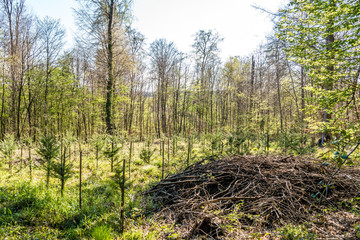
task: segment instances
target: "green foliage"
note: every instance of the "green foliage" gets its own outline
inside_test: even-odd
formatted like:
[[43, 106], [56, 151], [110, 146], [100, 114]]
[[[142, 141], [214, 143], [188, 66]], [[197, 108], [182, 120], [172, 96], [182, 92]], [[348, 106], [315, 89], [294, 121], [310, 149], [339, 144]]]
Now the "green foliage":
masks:
[[223, 133], [222, 131], [218, 131], [214, 134], [209, 136], [211, 142], [210, 142], [212, 154], [219, 155], [221, 155], [223, 150], [223, 137], [224, 139]]
[[356, 234], [357, 237], [360, 238], [360, 225], [356, 224], [355, 226]]
[[117, 186], [118, 188], [119, 189], [125, 185], [126, 180], [124, 179], [123, 178], [123, 172], [127, 169], [123, 169], [123, 167], [122, 163], [118, 163], [114, 168], [114, 175], [111, 176], [111, 178]]
[[109, 135], [106, 139], [106, 148], [103, 153], [108, 158], [115, 158], [121, 149], [121, 146], [118, 146], [118, 143], [117, 138], [118, 137]]
[[52, 135], [44, 135], [40, 140], [40, 145], [37, 151], [38, 154], [42, 157], [40, 160], [42, 164], [46, 164], [51, 162], [57, 156], [59, 152], [59, 146], [57, 145], [56, 138]]
[[[360, 42], [358, 37], [359, 27], [357, 23], [360, 12], [358, 5], [358, 1], [328, 1], [316, 0], [311, 2], [304, 0], [292, 0], [286, 9], [280, 10], [281, 17], [277, 25], [277, 37], [283, 41], [286, 53], [291, 60], [301, 65], [305, 70], [312, 82], [306, 89], [311, 92], [311, 97], [307, 105], [308, 120], [311, 124], [312, 129], [318, 132], [325, 132], [331, 134], [335, 134], [340, 131], [347, 131], [352, 132], [358, 135], [360, 131], [360, 124], [358, 120], [358, 110], [355, 109], [358, 104], [356, 97], [356, 82], [358, 78], [358, 67], [360, 63], [360, 52], [358, 49]], [[319, 112], [323, 112], [323, 120], [317, 117]]]
[[52, 135], [44, 135], [40, 140], [40, 145], [38, 149], [37, 148], [37, 152], [41, 157], [41, 158], [37, 160], [39, 161], [41, 165], [40, 164], [41, 168], [46, 172], [47, 175], [46, 182], [47, 187], [49, 184], [49, 180], [53, 163], [53, 160], [58, 156], [59, 152], [59, 146], [57, 145], [56, 138]]
[[0, 188], [0, 216], [1, 222], [5, 225], [20, 223], [24, 226], [31, 226], [38, 227], [46, 225], [53, 228], [54, 227], [62, 225], [65, 219], [69, 217], [75, 209], [73, 209], [68, 198], [58, 198], [56, 193], [51, 190], [44, 189], [42, 186], [36, 186], [25, 183], [17, 183], [5, 188]]
[[99, 134], [94, 134], [90, 142], [92, 147], [98, 152], [100, 152], [103, 148], [105, 144], [106, 138], [106, 136]]
[[308, 230], [304, 225], [296, 226], [290, 225], [288, 225], [284, 227], [277, 230], [277, 232], [280, 236], [280, 239], [283, 240], [313, 240], [317, 239], [316, 235], [308, 231]]
[[188, 136], [187, 143], [187, 153], [186, 162], [186, 166], [189, 166], [191, 161], [193, 157], [193, 149], [196, 138], [196, 135], [194, 134], [192, 134]]
[[105, 149], [103, 152], [106, 158], [110, 160], [111, 167], [111, 171], [112, 173], [114, 169], [114, 165], [116, 165], [118, 160], [118, 154], [120, 150], [121, 150], [123, 146], [119, 144], [119, 140], [117, 136], [113, 135], [108, 135], [106, 138], [106, 144]]
[[100, 225], [95, 227], [92, 232], [92, 238], [95, 240], [111, 240], [112, 238], [111, 233], [112, 235], [112, 229], [104, 225]]
[[146, 175], [149, 176], [158, 176], [160, 174], [159, 167], [150, 165], [144, 165], [146, 166], [142, 167], [141, 171]]
[[152, 157], [156, 150], [155, 147], [153, 150], [151, 147], [151, 141], [149, 140], [147, 140], [145, 146], [145, 147], [140, 150], [140, 156], [139, 154], [140, 159], [144, 161], [145, 163], [149, 164]]
[[[230, 135], [227, 140], [227, 145], [226, 152], [229, 156], [230, 155], [236, 154], [241, 155], [245, 154], [248, 150], [246, 145], [244, 144], [247, 139], [249, 138], [249, 134], [246, 133], [246, 132], [239, 128], [237, 128], [237, 130]], [[241, 149], [242, 145], [244, 147]]]
[[[0, 187], [0, 236], [9, 239], [16, 239], [21, 236], [25, 239], [32, 239], [37, 236], [41, 239], [91, 239], [94, 228], [96, 226], [106, 225], [108, 228], [117, 229], [119, 217], [117, 213], [120, 212], [118, 186], [111, 181], [98, 182], [96, 185], [90, 185], [84, 184], [83, 194], [84, 198], [83, 208], [79, 210], [77, 202], [78, 195], [77, 186], [68, 186], [72, 189], [63, 197], [59, 197], [58, 192], [51, 188], [47, 189], [40, 185], [24, 183], [20, 181]], [[1, 232], [8, 226], [9, 231]], [[31, 228], [31, 233], [27, 230]], [[110, 231], [115, 234], [115, 230]], [[110, 239], [114, 239], [112, 235]]]
[[[177, 226], [160, 224], [155, 228], [153, 223], [148, 220], [152, 217], [143, 216], [144, 213], [159, 207], [150, 201], [145, 201], [138, 196], [139, 191], [147, 189], [148, 185], [158, 180], [161, 175], [159, 168], [161, 161], [157, 151], [150, 164], [145, 165], [141, 164], [132, 166], [133, 171], [130, 179], [126, 182], [125, 209], [127, 227], [123, 235], [119, 232], [121, 204], [121, 194], [119, 194], [119, 187], [122, 173], [121, 164], [114, 165], [114, 173], [95, 171], [89, 168], [95, 159], [84, 154], [83, 205], [81, 210], [78, 206], [78, 179], [70, 177], [66, 183], [66, 193], [62, 198], [56, 189], [51, 187], [47, 190], [40, 182], [36, 182], [40, 173], [39, 169], [34, 170], [34, 180], [32, 184], [23, 183], [23, 179], [18, 178], [27, 174], [27, 169], [20, 169], [20, 176], [13, 176], [8, 181], [6, 176], [0, 179], [0, 236], [10, 239], [92, 239], [117, 239], [158, 239], [163, 236], [170, 239], [179, 239], [181, 235], [177, 230]], [[264, 223], [258, 215], [243, 215], [241, 202], [231, 211], [225, 213], [219, 210], [212, 212], [219, 220], [219, 226], [229, 239], [235, 239], [241, 228], [242, 220], [246, 221], [251, 220], [257, 227]], [[178, 146], [180, 150], [169, 162], [169, 169], [172, 173], [184, 167], [183, 162], [186, 158], [188, 141], [179, 138]], [[296, 237], [300, 236], [304, 239], [316, 239], [306, 228], [287, 226], [275, 233], [282, 234], [283, 239], [302, 239]], [[192, 154], [198, 154], [205, 145], [210, 150], [210, 140], [214, 137], [209, 135], [199, 140], [194, 136]], [[67, 150], [60, 146], [58, 157], [53, 159], [53, 163], [59, 163], [62, 156], [67, 156]], [[134, 152], [138, 154], [143, 145], [143, 143], [134, 142]], [[353, 212], [359, 213], [356, 202], [348, 208]], [[249, 145], [253, 145], [257, 139], [249, 137]], [[84, 143], [83, 152], [91, 152]], [[116, 176], [111, 181], [108, 176]], [[73, 169], [77, 171], [76, 164]], [[107, 226], [103, 230], [101, 226]], [[261, 233], [259, 238], [265, 235]], [[103, 159], [100, 163], [106, 162]]]
[[341, 168], [343, 164], [351, 165], [355, 165], [357, 159], [358, 161], [359, 157], [353, 154], [350, 160], [350, 156], [358, 147], [358, 145], [350, 151], [349, 147], [351, 147], [353, 142], [355, 141], [359, 143], [360, 141], [359, 137], [353, 136], [346, 134], [346, 131], [342, 131], [335, 140], [329, 144], [328, 145], [331, 150], [328, 151], [333, 153], [333, 156], [328, 156], [329, 161], [330, 160], [337, 165], [337, 167]]
[[[0, 151], [3, 158], [8, 164], [9, 166], [9, 170], [12, 171], [12, 165], [14, 153], [16, 149], [16, 142], [13, 136], [11, 135], [7, 135], [4, 140], [0, 142]], [[1, 164], [3, 162], [1, 161], [0, 161]]]
[[98, 167], [100, 158], [99, 153], [103, 150], [105, 143], [106, 137], [104, 135], [98, 134], [94, 134], [90, 142], [92, 147], [93, 147], [95, 151], [96, 167], [97, 169]]
[[[145, 239], [144, 233], [142, 231], [138, 230], [132, 230], [132, 231], [124, 233], [123, 238], [125, 240], [141, 240]], [[146, 239], [148, 239], [147, 237]]]
[[61, 184], [61, 194], [63, 197], [63, 193], [66, 181], [71, 178], [73, 174], [72, 170], [73, 166], [73, 164], [69, 162], [69, 156], [67, 153], [67, 148], [65, 147], [61, 147], [60, 154], [58, 161], [51, 161], [50, 171], [50, 175], [60, 180]]
[[287, 131], [283, 133], [282, 132], [283, 141], [284, 139], [283, 144], [281, 144], [284, 148], [297, 155], [313, 153], [314, 151], [314, 146], [312, 146], [310, 141], [309, 140], [309, 136], [305, 134], [296, 132], [297, 131]]

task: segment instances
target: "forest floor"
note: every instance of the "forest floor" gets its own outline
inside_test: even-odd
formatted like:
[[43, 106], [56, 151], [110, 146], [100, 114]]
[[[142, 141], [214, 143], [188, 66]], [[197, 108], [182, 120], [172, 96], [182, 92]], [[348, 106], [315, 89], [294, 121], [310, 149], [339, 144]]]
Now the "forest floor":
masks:
[[[134, 143], [133, 157], [131, 163], [126, 161], [126, 187], [125, 196], [126, 228], [124, 234], [120, 233], [121, 192], [118, 184], [114, 177], [115, 172], [110, 172], [110, 161], [103, 156], [97, 161], [91, 146], [83, 146], [82, 193], [82, 208], [79, 207], [79, 150], [75, 143], [71, 149], [71, 161], [74, 165], [73, 174], [66, 184], [64, 196], [61, 196], [58, 179], [51, 178], [49, 188], [45, 186], [45, 172], [39, 167], [35, 149], [32, 150], [33, 165], [31, 171], [25, 149], [22, 156], [19, 150], [14, 158], [23, 160], [14, 160], [13, 173], [9, 172], [7, 164], [0, 164], [0, 239], [151, 239], [338, 239], [360, 239], [360, 169], [356, 166], [345, 167], [328, 182], [336, 170], [335, 163], [328, 164], [314, 157], [294, 156], [289, 153], [283, 157], [277, 154], [283, 150], [273, 149], [269, 157], [252, 153], [245, 156], [209, 157], [213, 152], [201, 142], [194, 145], [188, 167], [187, 156], [187, 143], [179, 141], [176, 148], [165, 147], [165, 155], [161, 154], [159, 142], [153, 142], [151, 149], [155, 152], [148, 163], [139, 158], [141, 150], [145, 148], [145, 143]], [[128, 143], [124, 143], [118, 163], [124, 158], [128, 160]], [[163, 162], [165, 166], [165, 178], [161, 178]]]

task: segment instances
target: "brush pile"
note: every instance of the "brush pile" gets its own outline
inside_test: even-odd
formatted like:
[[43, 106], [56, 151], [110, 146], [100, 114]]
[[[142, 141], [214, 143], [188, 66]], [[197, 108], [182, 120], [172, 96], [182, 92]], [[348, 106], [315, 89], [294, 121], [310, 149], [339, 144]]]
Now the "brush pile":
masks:
[[156, 216], [187, 229], [182, 229], [185, 238], [201, 235], [206, 235], [215, 239], [223, 238], [224, 232], [224, 221], [217, 217], [233, 214], [243, 227], [248, 229], [253, 227], [270, 229], [292, 223], [300, 224], [310, 220], [314, 214], [323, 212], [323, 208], [339, 207], [340, 201], [356, 197], [360, 189], [360, 171], [356, 168], [343, 169], [333, 178], [331, 186], [325, 191], [325, 187], [334, 169], [324, 165], [313, 159], [289, 156], [268, 157], [260, 156], [235, 156], [221, 159], [206, 159], [189, 167], [182, 172], [162, 180], [151, 188], [145, 193], [157, 207]]

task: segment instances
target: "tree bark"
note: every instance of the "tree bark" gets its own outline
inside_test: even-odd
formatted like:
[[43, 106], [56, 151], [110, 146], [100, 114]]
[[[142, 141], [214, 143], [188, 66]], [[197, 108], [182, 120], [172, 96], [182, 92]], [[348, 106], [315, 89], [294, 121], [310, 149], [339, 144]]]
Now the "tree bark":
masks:
[[113, 27], [114, 5], [114, 0], [110, 0], [110, 2], [108, 12], [109, 10], [108, 14], [107, 39], [107, 76], [108, 74], [106, 93], [106, 123], [107, 133], [111, 135], [113, 134], [113, 116], [112, 112], [113, 96], [114, 81], [113, 66]]

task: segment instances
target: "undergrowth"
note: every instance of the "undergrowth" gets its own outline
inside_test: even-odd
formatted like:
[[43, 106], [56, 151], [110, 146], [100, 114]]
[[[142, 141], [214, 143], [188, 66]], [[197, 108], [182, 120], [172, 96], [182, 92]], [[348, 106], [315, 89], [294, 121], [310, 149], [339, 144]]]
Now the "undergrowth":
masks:
[[[151, 215], [147, 214], [147, 210], [156, 207], [150, 202], [144, 202], [139, 194], [161, 179], [162, 158], [159, 149], [161, 140], [151, 142], [135, 142], [130, 174], [128, 170], [128, 161], [126, 167], [126, 194], [125, 198], [126, 228], [123, 235], [119, 234], [121, 202], [121, 196], [119, 186], [111, 179], [110, 163], [101, 152], [102, 146], [95, 151], [91, 144], [83, 146], [84, 158], [82, 192], [82, 209], [79, 208], [79, 159], [79, 155], [76, 142], [71, 148], [70, 162], [74, 165], [72, 177], [66, 182], [63, 198], [60, 192], [60, 181], [51, 177], [48, 189], [46, 186], [46, 176], [37, 161], [36, 149], [32, 149], [33, 160], [31, 178], [26, 154], [20, 162], [19, 150], [11, 156], [1, 156], [0, 173], [0, 239], [152, 239], [159, 239], [159, 236], [165, 236], [169, 239], [177, 239], [178, 234], [164, 223], [154, 222]], [[309, 138], [293, 135], [286, 135], [288, 144], [283, 144], [282, 140], [274, 141], [274, 136], [269, 137], [265, 134], [257, 139], [248, 132], [239, 130], [234, 134], [218, 131], [215, 135], [197, 136], [191, 136], [191, 149], [189, 149], [188, 138], [177, 137], [169, 141], [170, 146], [165, 145], [165, 177], [183, 170], [188, 164], [192, 164], [206, 157], [214, 155], [221, 156], [236, 154], [241, 155], [276, 154], [280, 153], [295, 154], [313, 154], [316, 149], [311, 144]], [[311, 239], [312, 234], [298, 235], [298, 231], [305, 233], [304, 226], [294, 225], [281, 228], [271, 233], [286, 239], [296, 239], [296, 235], [302, 237], [298, 239]], [[227, 223], [223, 226], [224, 232], [228, 232], [229, 236], [235, 236], [237, 223], [236, 219], [242, 211], [223, 216]], [[118, 154], [122, 158], [128, 158], [129, 144], [123, 141], [123, 147]], [[355, 200], [349, 204], [349, 211], [357, 211], [359, 201]], [[331, 163], [332, 148], [329, 153], [324, 154], [323, 159]], [[260, 236], [264, 239], [265, 233], [251, 235], [255, 239]], [[9, 159], [15, 159], [13, 163], [9, 172]], [[353, 227], [360, 228], [360, 224]]]

